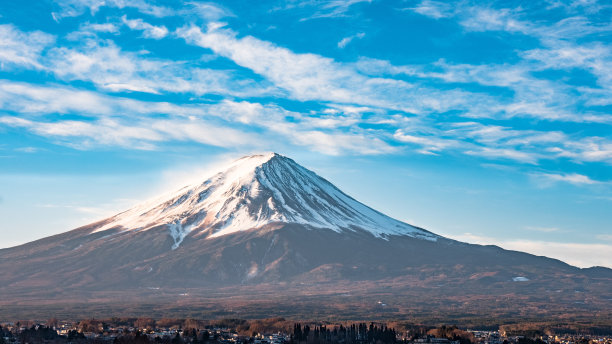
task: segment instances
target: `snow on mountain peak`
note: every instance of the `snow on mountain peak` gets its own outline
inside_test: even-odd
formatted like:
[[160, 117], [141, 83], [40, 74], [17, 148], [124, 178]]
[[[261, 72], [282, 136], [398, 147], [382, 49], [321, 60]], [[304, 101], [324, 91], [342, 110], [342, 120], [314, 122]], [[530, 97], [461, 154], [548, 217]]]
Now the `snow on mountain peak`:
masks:
[[115, 216], [95, 232], [116, 228], [123, 230], [145, 230], [166, 225], [174, 242], [173, 248], [177, 248], [188, 234], [216, 237], [240, 231], [252, 229], [273, 223], [298, 223], [314, 228], [327, 228], [336, 231], [363, 229], [378, 237], [386, 238], [390, 235], [405, 235], [430, 240], [437, 240], [437, 235], [393, 219], [368, 207], [345, 194], [326, 180], [292, 160], [275, 152], [257, 155], [246, 156], [231, 163], [224, 169], [201, 183], [185, 187], [165, 199], [144, 203]]

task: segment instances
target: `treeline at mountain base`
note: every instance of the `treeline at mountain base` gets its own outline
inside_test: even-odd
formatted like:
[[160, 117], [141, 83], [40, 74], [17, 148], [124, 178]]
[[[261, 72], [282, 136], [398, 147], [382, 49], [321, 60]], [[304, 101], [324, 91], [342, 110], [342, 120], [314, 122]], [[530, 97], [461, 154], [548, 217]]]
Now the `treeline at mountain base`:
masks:
[[[112, 318], [103, 320], [89, 319], [78, 321], [60, 321], [53, 319], [43, 322], [23, 321], [0, 323], [0, 344], [73, 343], [136, 343], [147, 344], [151, 343], [186, 344], [393, 344], [480, 344], [484, 342], [499, 344], [538, 344], [562, 342], [569, 338], [575, 344], [612, 344], [612, 328], [585, 324], [566, 324], [534, 323], [510, 324], [469, 330], [447, 325], [433, 326], [412, 324], [399, 321], [383, 323], [314, 322], [297, 322], [280, 318], [249, 320], [237, 319], [203, 320], [191, 319]], [[595, 341], [594, 336], [605, 336], [604, 341]], [[486, 340], [481, 337], [482, 332], [491, 337]]]

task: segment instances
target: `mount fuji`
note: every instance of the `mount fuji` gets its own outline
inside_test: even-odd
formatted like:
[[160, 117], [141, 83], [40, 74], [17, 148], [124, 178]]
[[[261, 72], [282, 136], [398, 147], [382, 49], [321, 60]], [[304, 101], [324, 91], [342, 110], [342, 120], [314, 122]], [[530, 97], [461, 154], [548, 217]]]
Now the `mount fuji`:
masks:
[[119, 313], [134, 315], [248, 316], [257, 317], [274, 315], [356, 317], [394, 317], [410, 314], [444, 314], [458, 317], [505, 316], [523, 316], [523, 312], [553, 317], [571, 312], [577, 316], [612, 313], [612, 270], [604, 268], [579, 269], [557, 260], [499, 248], [458, 242], [391, 218], [355, 200], [315, 173], [301, 166], [291, 159], [274, 153], [243, 157], [205, 180], [154, 200], [148, 201], [109, 218], [60, 234], [15, 247], [0, 250], [0, 307], [15, 314], [37, 316], [61, 310], [60, 314], [113, 316]]

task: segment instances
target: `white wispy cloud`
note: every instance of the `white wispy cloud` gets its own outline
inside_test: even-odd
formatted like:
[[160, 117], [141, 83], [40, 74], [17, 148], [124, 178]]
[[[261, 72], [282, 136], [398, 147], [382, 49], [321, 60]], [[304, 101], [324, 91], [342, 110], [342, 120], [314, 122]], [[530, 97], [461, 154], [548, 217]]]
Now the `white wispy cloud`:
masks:
[[374, 76], [387, 75], [385, 74], [394, 75], [403, 74], [411, 76], [423, 76], [423, 70], [422, 66], [404, 66], [406, 65], [399, 66], [391, 64], [389, 61], [365, 57], [361, 56], [354, 65], [356, 70], [366, 75]]
[[35, 85], [27, 83], [4, 80], [0, 80], [0, 109], [16, 113], [21, 115], [40, 116], [51, 114], [77, 114], [81, 116], [98, 117], [104, 116], [137, 117], [142, 115], [161, 114], [187, 117], [194, 116], [215, 115], [209, 113], [215, 106], [208, 104], [179, 104], [164, 102], [156, 102], [142, 101], [124, 97], [113, 96], [93, 91], [83, 90], [71, 87], [55, 85]]
[[469, 150], [465, 151], [466, 154], [476, 156], [489, 158], [496, 159], [507, 159], [529, 164], [537, 164], [538, 159], [540, 158], [537, 153], [521, 151], [511, 148], [500, 148], [482, 147], [478, 149]]
[[27, 83], [4, 80], [0, 80], [0, 109], [25, 116], [41, 116], [51, 114], [75, 114], [87, 117], [116, 116], [129, 118], [144, 115], [169, 115], [187, 117], [193, 116], [216, 115], [210, 113], [212, 106], [205, 104], [180, 104], [165, 102], [156, 102], [142, 101], [124, 97], [112, 96], [98, 92], [57, 85], [35, 85]]
[[18, 147], [20, 148], [16, 148], [15, 151], [26, 153], [35, 153], [39, 151], [40, 150], [36, 147]]
[[[467, 31], [499, 31], [530, 36], [540, 41], [542, 47], [516, 52], [522, 59], [518, 63], [501, 65], [458, 65], [444, 62], [438, 64], [442, 72], [421, 71], [420, 76], [425, 77], [441, 78], [448, 82], [474, 82], [484, 85], [490, 85], [511, 88], [515, 93], [513, 101], [505, 104], [501, 101], [495, 110], [509, 116], [531, 117], [555, 121], [598, 122], [611, 124], [612, 120], [609, 114], [593, 111], [575, 110], [582, 100], [588, 105], [609, 105], [612, 93], [612, 71], [609, 66], [612, 65], [612, 52], [607, 45], [597, 42], [577, 42], [593, 35], [612, 32], [612, 25], [595, 24], [583, 16], [570, 16], [551, 23], [544, 23], [524, 18], [530, 12], [525, 9], [497, 8], [480, 6], [467, 2], [454, 3], [453, 11], [445, 11], [445, 17], [452, 17]], [[586, 70], [597, 78], [599, 88], [587, 87], [571, 87], [562, 82], [535, 77], [533, 73], [545, 70], [570, 70], [574, 68]], [[430, 17], [439, 18], [437, 13], [444, 10], [446, 4], [430, 1], [422, 1], [423, 10], [418, 6], [410, 10]], [[474, 116], [493, 117], [491, 113], [471, 112]]]
[[[190, 43], [211, 49], [216, 53], [232, 60], [239, 65], [250, 69], [259, 74], [264, 76], [278, 86], [286, 90], [294, 97], [300, 100], [326, 100], [344, 103], [352, 103], [354, 99], [364, 99], [368, 103], [381, 102], [351, 87], [342, 87], [347, 83], [354, 85], [368, 85], [376, 82], [360, 75], [338, 64], [331, 59], [312, 54], [296, 54], [289, 50], [250, 36], [242, 38], [236, 38], [236, 34], [229, 30], [210, 27], [207, 32], [202, 32], [198, 27], [188, 27], [179, 30], [178, 35], [186, 39]], [[402, 86], [402, 82], [396, 82], [397, 86]]]
[[454, 239], [471, 243], [486, 245], [497, 245], [505, 249], [525, 252], [540, 256], [545, 256], [561, 260], [572, 265], [584, 268], [595, 266], [603, 266], [612, 268], [612, 245], [600, 243], [570, 243], [550, 241], [526, 240], [500, 240], [493, 238], [469, 233], [465, 233], [460, 235], [455, 235], [449, 236]]
[[[358, 152], [365, 155], [389, 153], [395, 152], [397, 149], [377, 137], [373, 137], [362, 134], [338, 133], [329, 133], [319, 130], [306, 130], [297, 132], [292, 131], [298, 135], [292, 136], [288, 135], [295, 144], [302, 146], [308, 146], [316, 151], [331, 155], [340, 155], [347, 152]], [[286, 134], [290, 134], [286, 130], [290, 130], [290, 126], [284, 130]]]
[[129, 19], [124, 15], [122, 18], [123, 23], [129, 27], [130, 29], [135, 30], [142, 31], [145, 38], [162, 39], [168, 35], [168, 29], [164, 26], [156, 26], [148, 23], [139, 18], [137, 19]]
[[600, 234], [595, 236], [597, 237], [596, 238], [600, 240], [611, 241], [612, 241], [612, 234]]
[[111, 114], [114, 109], [130, 108], [131, 100], [127, 99], [119, 100], [112, 103], [107, 101], [108, 99], [89, 91], [65, 88], [52, 88], [5, 80], [0, 80], [0, 107], [5, 111], [11, 111], [24, 114], [69, 113], [78, 113]]
[[560, 8], [564, 9], [567, 13], [572, 13], [576, 11], [585, 11], [588, 13], [596, 13], [611, 6], [602, 1], [594, 0], [574, 0], [570, 1], [560, 0], [546, 0], [547, 5], [548, 3], [547, 9], [553, 9]]
[[191, 2], [186, 2], [186, 8], [180, 11], [181, 16], [191, 12], [196, 14], [202, 18], [208, 21], [217, 21], [223, 18], [236, 16], [230, 10], [217, 4], [209, 2], [197, 2], [195, 1]]
[[[352, 66], [339, 63], [329, 58], [314, 54], [297, 54], [290, 50], [250, 36], [237, 38], [235, 32], [212, 23], [206, 32], [197, 27], [183, 27], [177, 31], [177, 35], [183, 38], [189, 43], [213, 50], [216, 54], [230, 59], [237, 64], [263, 76], [279, 88], [285, 90], [291, 98], [302, 101], [314, 100], [379, 107], [416, 113], [441, 112], [453, 109], [465, 109], [468, 93], [457, 90], [441, 91], [431, 88], [417, 87], [404, 81], [390, 78], [372, 77], [361, 74]], [[472, 98], [486, 98], [486, 96], [470, 94]], [[487, 103], [484, 99], [480, 104]]]
[[417, 6], [411, 8], [407, 8], [404, 10], [411, 10], [417, 13], [436, 19], [444, 18], [452, 16], [453, 12], [453, 7], [451, 4], [444, 2], [428, 0], [421, 1]]
[[10, 24], [0, 25], [0, 69], [5, 69], [9, 67], [15, 66], [38, 69], [42, 68], [40, 58], [41, 52], [52, 44], [55, 40], [54, 36], [40, 31], [24, 32], [16, 28]]
[[604, 162], [612, 165], [612, 141], [606, 138], [600, 137], [584, 137], [574, 141], [565, 142], [562, 147], [551, 147], [550, 151], [557, 155], [559, 157], [564, 157], [569, 158], [575, 161], [584, 162]]
[[423, 154], [436, 154], [440, 152], [449, 148], [459, 146], [461, 145], [459, 141], [441, 138], [438, 136], [431, 135], [427, 136], [423, 135], [414, 135], [406, 133], [403, 129], [399, 129], [393, 134], [393, 138], [401, 142], [419, 145], [419, 146], [423, 147], [417, 151]]
[[[149, 144], [138, 144], [139, 142], [148, 141], [160, 141], [161, 137], [158, 133], [146, 128], [140, 128], [133, 126], [121, 126], [116, 121], [110, 120], [104, 120], [93, 122], [71, 121], [43, 122], [33, 121], [15, 117], [4, 116], [0, 118], [0, 123], [9, 126], [23, 128], [42, 136], [54, 138], [69, 138], [68, 144], [76, 148], [86, 148], [94, 143], [109, 145], [128, 146], [132, 146], [138, 149], [149, 149], [153, 146]], [[82, 141], [74, 140], [79, 137]]]
[[560, 231], [560, 229], [556, 227], [549, 227], [531, 226], [526, 226], [525, 229], [532, 231], [542, 232], [547, 233], [556, 232]]
[[341, 49], [346, 47], [349, 43], [355, 39], [363, 39], [361, 38], [365, 37], [365, 33], [361, 32], [354, 35], [348, 36], [339, 41], [337, 45]]
[[102, 32], [105, 33], [118, 33], [120, 29], [118, 24], [109, 22], [105, 23], [92, 23], [86, 22], [88, 23], [81, 24], [79, 28], [79, 31]]
[[516, 19], [512, 10], [508, 9], [495, 9], [475, 6], [466, 8], [466, 10], [460, 23], [466, 29], [474, 31], [502, 31], [526, 33], [530, 33], [530, 26], [524, 22]]
[[588, 176], [576, 173], [561, 174], [547, 173], [534, 173], [530, 175], [537, 182], [539, 186], [544, 187], [549, 187], [559, 182], [568, 183], [576, 185], [590, 185], [602, 183], [592, 179]]
[[[534, 63], [534, 69], [537, 68], [541, 70], [550, 69], [566, 69], [579, 68], [587, 71], [597, 78], [598, 86], [609, 92], [612, 88], [612, 66], [612, 49], [608, 46], [598, 42], [578, 44], [555, 41], [550, 47], [528, 50], [523, 53], [522, 57]], [[581, 91], [588, 94], [598, 90], [582, 88]], [[609, 103], [602, 103], [599, 97], [597, 104], [604, 105]]]
[[[275, 105], [264, 105], [256, 103], [225, 101], [212, 107], [210, 112], [228, 115], [234, 121], [246, 124], [253, 124], [283, 138], [296, 145], [310, 148], [315, 151], [330, 155], [337, 155], [349, 153], [370, 154], [380, 154], [393, 152], [397, 149], [380, 137], [381, 133], [352, 127], [348, 132], [344, 131], [347, 124], [333, 119], [288, 111]], [[359, 122], [357, 118], [349, 116], [349, 121]], [[294, 118], [292, 122], [284, 121], [286, 117]]]
[[192, 67], [193, 63], [152, 58], [137, 52], [124, 51], [111, 41], [95, 39], [84, 39], [84, 44], [69, 48], [61, 47], [54, 48], [47, 54], [44, 68], [52, 72], [60, 79], [89, 81], [101, 88], [113, 91], [135, 91], [159, 94], [163, 92], [180, 93], [192, 93], [196, 95], [201, 95], [210, 93], [237, 96], [253, 96], [273, 93], [268, 86], [261, 86], [248, 79], [237, 79], [231, 71]]
[[361, 3], [371, 3], [372, 0], [334, 0], [324, 1], [310, 0], [308, 1], [290, 1], [285, 7], [285, 9], [291, 9], [296, 7], [303, 8], [309, 8], [313, 13], [310, 15], [301, 19], [301, 21], [305, 21], [313, 19], [326, 18], [338, 18], [347, 16], [352, 6]]
[[599, 266], [612, 267], [612, 245], [604, 244], [576, 243], [566, 243], [542, 241], [519, 240], [500, 243], [503, 248], [531, 253], [537, 255], [542, 255], [553, 258], [559, 259], [569, 264], [584, 268], [586, 267]]
[[578, 163], [593, 161], [610, 163], [612, 141], [598, 137], [585, 137], [569, 135], [559, 131], [540, 131], [528, 129], [519, 130], [495, 125], [486, 125], [476, 122], [454, 122], [432, 123], [423, 119], [415, 118], [408, 121], [404, 120], [394, 121], [389, 120], [385, 122], [400, 127], [392, 137], [398, 141], [423, 147], [417, 152], [426, 154], [439, 153], [445, 151], [461, 152], [470, 155], [493, 160], [510, 160], [536, 166], [541, 160], [556, 160], [568, 158]]
[[[508, 119], [516, 117], [536, 118], [541, 120], [554, 121], [612, 123], [612, 116], [607, 113], [578, 111], [574, 108], [577, 104], [575, 93], [576, 89], [565, 84], [534, 77], [532, 72], [541, 70], [541, 68], [527, 63], [495, 65], [491, 64], [484, 65], [454, 64], [440, 60], [428, 66], [393, 66], [387, 61], [361, 58], [356, 68], [369, 74], [402, 74], [412, 76], [424, 80], [441, 80], [447, 83], [453, 83], [476, 84], [506, 88], [513, 91], [512, 97], [480, 97], [479, 101], [463, 104], [459, 107], [466, 110], [465, 116], [473, 118], [485, 118]], [[594, 90], [583, 90], [590, 93]]]
[[[59, 86], [37, 86], [0, 80], [0, 108], [20, 115], [0, 117], [0, 125], [24, 129], [41, 136], [51, 138], [54, 142], [81, 149], [87, 149], [105, 145], [125, 147], [131, 149], [156, 149], [161, 142], [184, 141], [222, 147], [258, 146], [259, 141], [262, 149], [273, 147], [281, 142], [288, 142], [326, 154], [335, 155], [354, 152], [362, 154], [377, 154], [393, 152], [395, 148], [379, 137], [380, 133], [356, 129], [346, 130], [324, 118], [288, 111], [275, 105], [265, 105], [243, 101], [238, 102], [226, 100], [219, 103], [190, 104], [186, 105], [141, 101]], [[88, 116], [89, 120], [64, 120], [60, 118], [48, 119], [58, 113]], [[289, 123], [283, 119], [289, 115], [295, 120]], [[258, 133], [265, 134], [265, 141]], [[23, 118], [24, 114], [31, 118]]]
[[[413, 65], [405, 66], [393, 66], [387, 61], [361, 58], [356, 65], [359, 70], [371, 75], [381, 74], [404, 75], [419, 78], [412, 83], [417, 85], [426, 84], [431, 80], [441, 80], [447, 83], [462, 83], [469, 85], [474, 83], [486, 86], [502, 87], [512, 90], [512, 97], [494, 97], [480, 93], [473, 93], [462, 95], [469, 97], [477, 97], [477, 100], [463, 102], [455, 100], [454, 106], [456, 110], [464, 111], [464, 117], [477, 118], [490, 118], [506, 120], [517, 117], [534, 118], [539, 120], [556, 121], [581, 122], [612, 123], [612, 116], [606, 113], [577, 111], [573, 108], [576, 104], [575, 88], [545, 80], [535, 78], [532, 74], [533, 68], [523, 64], [515, 65], [482, 65], [452, 64], [442, 60], [436, 62], [428, 66]], [[451, 97], [449, 92], [446, 98]]]
[[76, 17], [81, 15], [88, 11], [93, 15], [103, 7], [118, 8], [116, 9], [132, 8], [136, 9], [142, 13], [145, 14], [157, 17], [163, 17], [175, 14], [174, 10], [168, 7], [155, 5], [146, 0], [132, 0], [128, 1], [124, 0], [53, 0], [58, 7], [58, 11], [52, 13], [53, 18], [57, 21], [67, 17]]
[[192, 119], [179, 119], [165, 120], [151, 119], [130, 121], [106, 118], [88, 122], [67, 120], [49, 122], [41, 121], [33, 121], [20, 118], [6, 116], [0, 118], [0, 124], [24, 128], [39, 135], [56, 139], [61, 143], [80, 149], [85, 149], [97, 146], [119, 146], [134, 149], [154, 149], [156, 143], [168, 141], [191, 141], [213, 146], [226, 147], [237, 147], [249, 144], [257, 140], [254, 135], [226, 127], [220, 127], [204, 120]]

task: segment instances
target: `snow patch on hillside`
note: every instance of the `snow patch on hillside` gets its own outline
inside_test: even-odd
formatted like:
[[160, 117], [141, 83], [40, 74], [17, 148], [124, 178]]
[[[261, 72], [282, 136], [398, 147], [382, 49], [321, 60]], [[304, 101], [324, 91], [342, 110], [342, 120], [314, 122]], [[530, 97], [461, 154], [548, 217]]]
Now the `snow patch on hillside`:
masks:
[[175, 222], [168, 224], [168, 228], [170, 232], [170, 235], [174, 241], [172, 248], [174, 250], [178, 248], [186, 236], [190, 233], [194, 226], [192, 225], [187, 226], [183, 226], [179, 219]]

